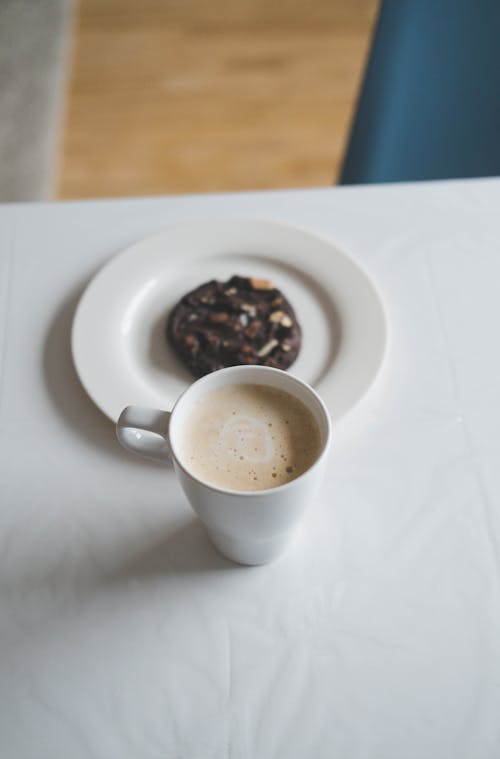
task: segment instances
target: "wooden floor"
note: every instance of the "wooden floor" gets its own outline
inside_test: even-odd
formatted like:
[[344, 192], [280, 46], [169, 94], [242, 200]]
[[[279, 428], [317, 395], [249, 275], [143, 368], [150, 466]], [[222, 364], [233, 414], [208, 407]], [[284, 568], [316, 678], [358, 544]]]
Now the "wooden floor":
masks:
[[342, 155], [377, 7], [375, 0], [161, 0], [79, 0], [59, 182], [59, 198], [75, 198], [330, 185], [334, 182]]

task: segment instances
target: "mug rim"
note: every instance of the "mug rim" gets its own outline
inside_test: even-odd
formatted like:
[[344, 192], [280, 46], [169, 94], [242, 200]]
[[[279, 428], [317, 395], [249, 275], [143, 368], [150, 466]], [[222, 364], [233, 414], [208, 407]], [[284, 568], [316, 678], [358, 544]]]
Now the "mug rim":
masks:
[[201, 485], [216, 493], [232, 496], [257, 497], [283, 491], [309, 475], [323, 460], [328, 454], [330, 448], [332, 436], [332, 422], [326, 404], [314, 388], [305, 381], [283, 370], [272, 367], [251, 364], [253, 365], [237, 365], [223, 368], [199, 378], [187, 388], [183, 392], [176, 401], [170, 413], [170, 424], [178, 407], [194, 387], [218, 375], [231, 373], [236, 370], [254, 372], [270, 373], [285, 377], [301, 386], [312, 395], [318, 404], [326, 421], [326, 433], [321, 452], [309, 468], [298, 476], [287, 482], [270, 488], [255, 490], [239, 490], [220, 487], [200, 478], [191, 471], [182, 461], [169, 434], [169, 442], [172, 456], [175, 462], [184, 473]]

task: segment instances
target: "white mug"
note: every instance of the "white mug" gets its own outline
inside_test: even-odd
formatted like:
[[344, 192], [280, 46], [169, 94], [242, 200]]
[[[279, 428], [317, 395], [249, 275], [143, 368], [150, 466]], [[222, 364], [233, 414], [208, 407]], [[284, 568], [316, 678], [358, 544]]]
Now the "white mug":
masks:
[[[331, 423], [328, 411], [320, 397], [308, 384], [281, 370], [260, 366], [231, 366], [209, 374], [194, 382], [179, 398], [170, 412], [134, 406], [126, 407], [117, 421], [117, 437], [125, 448], [149, 458], [166, 461], [170, 458], [185, 495], [204, 525], [212, 542], [221, 553], [235, 562], [248, 565], [264, 564], [278, 557], [290, 542], [304, 513], [313, 500], [324, 474], [331, 438]], [[305, 405], [313, 415], [319, 427], [321, 443], [320, 454], [307, 471], [289, 482], [266, 490], [246, 491], [228, 490], [202, 481], [193, 474], [179, 452], [184, 427], [194, 402], [215, 389], [234, 384], [257, 384], [279, 389], [295, 397]]]

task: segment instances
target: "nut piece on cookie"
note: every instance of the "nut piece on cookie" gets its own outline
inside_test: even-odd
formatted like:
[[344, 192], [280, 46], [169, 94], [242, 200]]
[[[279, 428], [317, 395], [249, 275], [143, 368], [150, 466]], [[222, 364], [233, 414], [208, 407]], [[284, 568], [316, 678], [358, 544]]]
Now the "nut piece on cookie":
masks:
[[274, 289], [273, 283], [268, 280], [259, 279], [255, 278], [250, 278], [250, 284], [253, 289], [260, 290], [269, 290]]
[[258, 358], [259, 357], [264, 357], [268, 355], [279, 343], [278, 340], [277, 340], [273, 338], [266, 343], [257, 353]]
[[276, 311], [271, 313], [269, 317], [269, 321], [274, 323], [278, 323], [282, 326], [288, 328], [292, 326], [293, 322], [291, 318], [286, 314], [282, 311]]

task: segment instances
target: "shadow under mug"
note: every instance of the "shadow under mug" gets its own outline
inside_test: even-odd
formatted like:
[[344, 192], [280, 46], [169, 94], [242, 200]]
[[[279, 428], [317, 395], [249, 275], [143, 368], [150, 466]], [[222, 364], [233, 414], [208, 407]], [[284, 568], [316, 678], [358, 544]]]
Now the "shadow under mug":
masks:
[[[281, 370], [268, 367], [251, 365], [225, 368], [207, 375], [193, 383], [179, 398], [170, 412], [136, 406], [130, 406], [124, 409], [117, 422], [117, 436], [123, 446], [134, 453], [165, 462], [171, 459], [180, 484], [190, 504], [203, 523], [212, 542], [223, 555], [239, 564], [254, 565], [264, 564], [278, 557], [290, 542], [307, 508], [313, 501], [324, 475], [331, 438], [331, 423], [328, 411], [320, 397], [308, 384]], [[221, 488], [200, 479], [191, 472], [181, 453], [182, 436], [193, 405], [213, 390], [237, 384], [262, 385], [281, 390], [300, 400], [315, 418], [320, 432], [320, 453], [309, 469], [293, 480], [266, 490], [242, 491]]]

